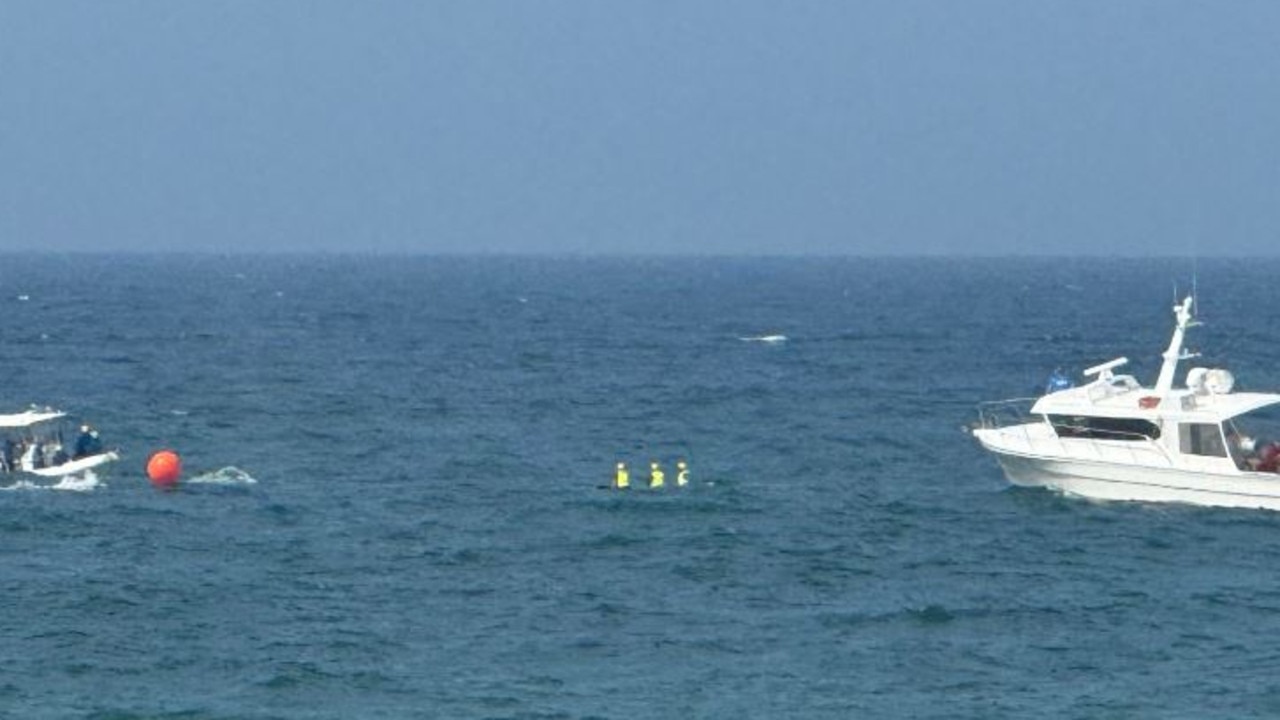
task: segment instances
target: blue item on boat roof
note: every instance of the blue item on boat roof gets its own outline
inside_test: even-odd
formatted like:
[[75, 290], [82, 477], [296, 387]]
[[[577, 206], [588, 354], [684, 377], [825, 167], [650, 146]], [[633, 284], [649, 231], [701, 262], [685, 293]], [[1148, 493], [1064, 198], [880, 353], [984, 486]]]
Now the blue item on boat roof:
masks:
[[1073, 387], [1073, 382], [1058, 368], [1050, 376], [1046, 385], [1045, 393], [1048, 394]]

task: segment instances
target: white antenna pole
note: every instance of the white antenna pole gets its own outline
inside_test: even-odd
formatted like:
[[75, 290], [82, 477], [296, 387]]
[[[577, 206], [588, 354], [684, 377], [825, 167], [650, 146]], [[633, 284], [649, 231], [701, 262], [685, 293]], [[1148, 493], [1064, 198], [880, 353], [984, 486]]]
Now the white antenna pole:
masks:
[[1191, 324], [1192, 318], [1191, 310], [1194, 299], [1194, 295], [1189, 295], [1181, 304], [1173, 306], [1177, 323], [1169, 345], [1163, 356], [1163, 363], [1154, 389], [1158, 393], [1163, 395], [1169, 392], [1172, 388], [1178, 362], [1183, 358], [1183, 341], [1186, 328]]

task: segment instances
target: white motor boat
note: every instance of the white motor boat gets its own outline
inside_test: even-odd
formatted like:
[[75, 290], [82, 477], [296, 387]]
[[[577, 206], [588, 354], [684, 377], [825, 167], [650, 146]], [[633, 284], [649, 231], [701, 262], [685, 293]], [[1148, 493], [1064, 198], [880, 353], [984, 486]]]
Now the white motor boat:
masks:
[[1234, 392], [1234, 378], [1228, 370], [1193, 367], [1187, 373], [1182, 387], [1173, 387], [1180, 362], [1197, 356], [1184, 350], [1184, 333], [1196, 324], [1192, 315], [1193, 297], [1173, 307], [1177, 322], [1154, 387], [1144, 387], [1132, 376], [1115, 373], [1128, 361], [1122, 357], [1085, 370], [1086, 384], [1072, 388], [1069, 382], [1051, 383], [1044, 396], [981, 404], [972, 435], [995, 456], [1008, 480], [1016, 485], [1046, 487], [1072, 495], [1107, 500], [1174, 502], [1211, 506], [1280, 509], [1280, 393]]
[[23, 475], [50, 478], [60, 478], [96, 468], [120, 459], [118, 451], [103, 448], [96, 430], [85, 424], [78, 424], [66, 413], [54, 409], [33, 407], [20, 413], [0, 414], [0, 475], [18, 476]]

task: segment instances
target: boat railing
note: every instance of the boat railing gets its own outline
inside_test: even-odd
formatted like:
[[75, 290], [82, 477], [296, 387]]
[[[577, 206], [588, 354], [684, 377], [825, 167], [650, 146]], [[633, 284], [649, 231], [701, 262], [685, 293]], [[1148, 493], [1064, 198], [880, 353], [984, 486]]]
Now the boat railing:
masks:
[[[1065, 440], [1072, 440], [1073, 446], [1088, 448], [1093, 457], [1099, 460], [1115, 459], [1115, 453], [1126, 453], [1130, 462], [1138, 463], [1148, 458], [1153, 454], [1159, 456], [1166, 465], [1173, 465], [1173, 461], [1164, 445], [1150, 434], [1116, 429], [1101, 430], [1093, 427], [1072, 425], [1059, 422], [1054, 424], [1055, 434], [1065, 452]], [[1139, 456], [1139, 450], [1145, 451]]]
[[1117, 429], [1065, 424], [1059, 420], [1051, 424], [1047, 418], [1030, 412], [1037, 398], [1018, 398], [1007, 400], [983, 402], [978, 405], [979, 420], [976, 427], [987, 429], [1005, 429], [1031, 452], [1045, 452], [1052, 448], [1056, 456], [1103, 461], [1113, 461], [1123, 458], [1131, 464], [1149, 464], [1156, 457], [1164, 466], [1173, 466], [1174, 462], [1167, 449], [1159, 439], [1148, 434]]
[[1166, 447], [1156, 439], [1146, 434], [1122, 431], [1109, 431], [1101, 434], [1079, 436], [1063, 435], [1058, 436], [1064, 447], [1066, 440], [1073, 440], [1073, 446], [1088, 448], [1093, 458], [1102, 461], [1115, 461], [1118, 455], [1126, 456], [1129, 463], [1149, 465], [1153, 458], [1159, 458], [1165, 466], [1173, 466], [1174, 462]]
[[1031, 414], [1031, 409], [1038, 398], [1018, 398], [994, 401], [987, 401], [978, 404], [978, 427], [989, 429], [995, 429], [1024, 424], [1038, 420]]

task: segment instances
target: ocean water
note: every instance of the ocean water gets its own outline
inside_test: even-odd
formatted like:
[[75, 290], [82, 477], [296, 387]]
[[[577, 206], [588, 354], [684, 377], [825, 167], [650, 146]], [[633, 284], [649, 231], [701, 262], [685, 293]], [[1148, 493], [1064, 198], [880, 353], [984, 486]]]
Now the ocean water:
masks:
[[[1171, 328], [1175, 287], [1199, 286], [1203, 364], [1230, 366], [1244, 389], [1280, 388], [1275, 352], [1280, 261], [945, 259], [627, 259], [9, 255], [0, 257], [0, 325], [5, 407], [52, 404], [91, 419], [125, 458], [108, 472], [56, 487], [9, 486], [0, 496], [0, 718], [1239, 718], [1280, 716], [1280, 513], [1083, 501], [1010, 486], [963, 430], [978, 401], [1035, 394], [1056, 366], [1073, 372], [1124, 353], [1141, 379], [1153, 378]], [[151, 489], [142, 470], [148, 453], [167, 446], [183, 454], [187, 481], [174, 493]], [[636, 487], [625, 494], [605, 489], [617, 460], [630, 463]], [[665, 490], [644, 489], [644, 466], [656, 459], [668, 470]], [[689, 460], [692, 484], [673, 487], [676, 459]]]

